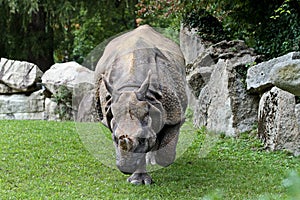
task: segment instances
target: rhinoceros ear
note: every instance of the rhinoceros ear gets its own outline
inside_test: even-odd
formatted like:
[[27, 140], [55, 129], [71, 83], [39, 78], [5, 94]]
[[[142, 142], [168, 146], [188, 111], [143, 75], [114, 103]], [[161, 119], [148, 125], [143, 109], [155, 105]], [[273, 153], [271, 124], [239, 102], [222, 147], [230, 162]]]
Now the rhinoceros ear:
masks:
[[115, 101], [119, 98], [120, 94], [117, 90], [114, 89], [112, 85], [108, 82], [104, 76], [105, 75], [102, 75], [102, 79], [106, 88], [106, 89], [111, 96], [113, 101]]
[[138, 99], [140, 100], [144, 100], [146, 99], [146, 95], [149, 88], [150, 83], [151, 71], [150, 69], [148, 73], [148, 74], [145, 80], [137, 91], [136, 94]]

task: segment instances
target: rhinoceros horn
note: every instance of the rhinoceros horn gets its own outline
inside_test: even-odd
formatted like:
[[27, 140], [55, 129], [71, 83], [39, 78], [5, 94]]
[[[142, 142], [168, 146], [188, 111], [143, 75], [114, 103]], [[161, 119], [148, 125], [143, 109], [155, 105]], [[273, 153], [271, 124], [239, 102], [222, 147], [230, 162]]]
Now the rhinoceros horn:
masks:
[[149, 88], [150, 83], [151, 71], [150, 69], [146, 78], [140, 87], [136, 92], [137, 98], [140, 100], [144, 100], [146, 99], [146, 95]]
[[113, 93], [113, 89], [112, 85], [110, 85], [103, 74], [102, 75], [102, 79], [104, 82], [106, 88], [109, 93], [112, 94]]

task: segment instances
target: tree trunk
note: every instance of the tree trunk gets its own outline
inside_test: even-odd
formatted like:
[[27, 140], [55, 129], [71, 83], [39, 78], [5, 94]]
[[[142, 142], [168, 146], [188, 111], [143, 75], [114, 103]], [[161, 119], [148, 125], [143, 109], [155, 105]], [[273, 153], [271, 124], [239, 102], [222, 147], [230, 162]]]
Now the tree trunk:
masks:
[[52, 64], [53, 66], [54, 60], [53, 56], [54, 48], [53, 43], [54, 36], [53, 31], [49, 24], [48, 22], [47, 24], [46, 14], [43, 9], [44, 8], [40, 8], [38, 12], [32, 14], [32, 20], [29, 24], [26, 34], [29, 38], [31, 38], [25, 46], [27, 48], [23, 50], [28, 52], [28, 61], [34, 63], [44, 72], [49, 69]]

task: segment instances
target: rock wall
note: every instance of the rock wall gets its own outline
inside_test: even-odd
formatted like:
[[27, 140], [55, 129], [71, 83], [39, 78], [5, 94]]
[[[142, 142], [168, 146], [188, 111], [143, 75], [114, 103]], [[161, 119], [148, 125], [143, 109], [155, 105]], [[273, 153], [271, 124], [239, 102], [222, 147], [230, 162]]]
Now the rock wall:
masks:
[[199, 37], [195, 31], [188, 32], [184, 26], [181, 31], [181, 38], [187, 41], [181, 41], [182, 46], [181, 48], [187, 60], [187, 79], [191, 92], [191, 101], [190, 106], [194, 111], [194, 124], [197, 126], [206, 126], [208, 129], [217, 133], [223, 133], [229, 136], [238, 136], [241, 132], [250, 131], [257, 127], [258, 136], [265, 145], [265, 148], [272, 151], [277, 150], [285, 150], [291, 152], [295, 155], [300, 155], [300, 52], [292, 52], [277, 58], [262, 63], [260, 56], [255, 54], [252, 49], [247, 47], [243, 41], [225, 41], [209, 46], [205, 46], [203, 41]]
[[299, 100], [300, 82], [300, 52], [292, 52], [283, 56], [269, 60], [269, 61], [260, 63], [250, 68], [247, 75], [247, 87], [249, 91], [258, 95], [261, 96], [259, 104], [258, 121], [258, 136], [265, 143], [265, 148], [272, 151], [277, 150], [285, 150], [291, 152], [295, 155], [300, 155], [300, 104]]
[[266, 148], [272, 150], [280, 150], [284, 149], [294, 153], [296, 155], [300, 155], [300, 144], [299, 125], [296, 112], [296, 106], [295, 96], [292, 94], [276, 87], [273, 87], [271, 90], [263, 94], [260, 100], [259, 112], [258, 117], [258, 135], [260, 139], [264, 142]]
[[38, 91], [32, 93], [28, 95], [29, 94], [18, 94], [4, 95], [0, 95], [0, 119], [44, 119], [44, 98], [42, 90], [38, 90]]
[[49, 70], [44, 73], [35, 65], [31, 63], [11, 60], [1, 58], [0, 63], [0, 119], [18, 119], [41, 120], [66, 120], [73, 119], [75, 114], [78, 110], [79, 104], [84, 95], [93, 88], [93, 80], [94, 76], [93, 72], [82, 66], [74, 62], [60, 63], [53, 65]]
[[187, 65], [187, 80], [192, 92], [197, 100], [192, 104], [190, 104], [194, 111], [194, 124], [199, 127], [201, 126], [205, 126], [212, 131], [224, 133], [230, 136], [236, 136], [243, 132], [252, 130], [254, 122], [257, 122], [257, 114], [259, 99], [257, 95], [248, 94], [245, 83], [247, 70], [246, 66], [256, 62], [261, 58], [255, 55], [252, 49], [248, 48], [243, 41], [236, 41], [225, 41], [212, 45], [200, 53], [193, 63]]

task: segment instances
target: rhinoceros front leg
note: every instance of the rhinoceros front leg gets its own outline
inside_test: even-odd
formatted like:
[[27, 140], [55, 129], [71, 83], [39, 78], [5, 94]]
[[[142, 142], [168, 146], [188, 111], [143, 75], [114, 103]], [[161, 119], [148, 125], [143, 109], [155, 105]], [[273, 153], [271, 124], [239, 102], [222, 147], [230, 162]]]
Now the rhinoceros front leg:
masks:
[[142, 184], [149, 185], [153, 182], [151, 176], [146, 172], [143, 173], [137, 172], [133, 173], [127, 180], [129, 182], [136, 185], [140, 185]]
[[146, 168], [146, 164], [145, 157], [142, 159], [144, 159], [143, 163], [127, 180], [129, 182], [136, 185], [140, 185], [142, 184], [149, 185], [153, 182], [151, 176], [147, 173]]
[[160, 143], [157, 150], [155, 152], [154, 151], [152, 156], [154, 156], [156, 164], [158, 164], [164, 167], [165, 167], [171, 164], [175, 161], [176, 155], [176, 147], [178, 140], [181, 123], [180, 123], [176, 125], [172, 125], [165, 126], [161, 132], [160, 133]]

